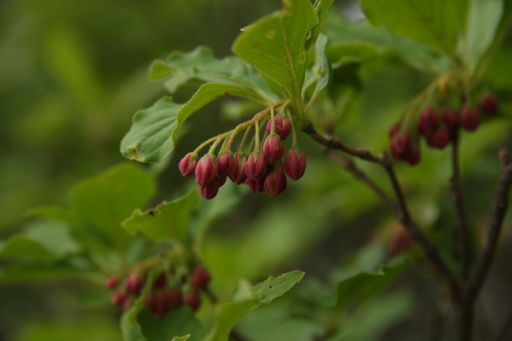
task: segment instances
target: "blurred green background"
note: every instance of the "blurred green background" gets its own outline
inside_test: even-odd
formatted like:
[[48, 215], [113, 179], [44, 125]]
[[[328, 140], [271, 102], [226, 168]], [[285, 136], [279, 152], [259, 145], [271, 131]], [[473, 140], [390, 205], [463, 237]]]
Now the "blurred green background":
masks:
[[[174, 50], [190, 50], [199, 45], [209, 45], [219, 58], [230, 54], [230, 44], [243, 26], [279, 7], [280, 0], [188, 0], [122, 1], [2, 0], [0, 4], [0, 226], [0, 237], [8, 237], [28, 223], [24, 213], [31, 207], [43, 204], [63, 204], [70, 186], [123, 160], [118, 151], [119, 142], [129, 127], [133, 112], [148, 105], [165, 93], [161, 84], [147, 81], [146, 70], [152, 60]], [[277, 199], [246, 196], [234, 212], [216, 221], [206, 243], [205, 257], [221, 287], [232, 287], [239, 277], [259, 278], [273, 272], [297, 268], [306, 271], [309, 278], [322, 282], [333, 272], [346, 270], [345, 264], [355, 256], [373, 254], [364, 247], [373, 238], [389, 238], [397, 228], [390, 215], [367, 188], [356, 182], [322, 154], [319, 148], [303, 137], [302, 144], [307, 151], [309, 164], [306, 177]], [[0, 283], [0, 340], [120, 340], [115, 311], [92, 302], [86, 295], [101, 295], [90, 285], [69, 280], [59, 283]], [[366, 145], [376, 151], [387, 147], [387, 129], [414, 95], [429, 81], [393, 56], [384, 55], [362, 66], [356, 65], [337, 74], [342, 83], [356, 76], [358, 85], [341, 89], [358, 93], [349, 97], [341, 110], [317, 113], [319, 122], [334, 122], [336, 132], [351, 143]], [[498, 170], [496, 151], [500, 145], [512, 146], [511, 122], [512, 86], [512, 45], [510, 39], [499, 49], [485, 83], [498, 93], [502, 102], [500, 117], [490, 120], [475, 134], [464, 136], [462, 153], [465, 185], [470, 215], [477, 228], [484, 228]], [[351, 320], [347, 340], [428, 340], [430, 335], [417, 336], [417, 329], [440, 323], [435, 318], [448, 307], [433, 307], [431, 303], [443, 288], [437, 288], [423, 268], [414, 268], [397, 284], [392, 292]], [[449, 174], [448, 153], [424, 150], [424, 161], [419, 168], [398, 167], [411, 198], [412, 209], [423, 226], [435, 227], [439, 241], [449, 250], [453, 248], [445, 228], [451, 224], [449, 195], [446, 185]], [[485, 318], [480, 330], [497, 329], [505, 312], [512, 309], [509, 290], [512, 280], [506, 259], [511, 256], [510, 220], [508, 219], [497, 263], [480, 301], [478, 311]], [[207, 107], [189, 123], [194, 130], [185, 135], [176, 152], [177, 156], [183, 155], [200, 141], [232, 124], [218, 104]], [[175, 196], [187, 186], [176, 170], [175, 159], [159, 175], [159, 194], [155, 201]], [[308, 340], [319, 328], [297, 319], [269, 330], [257, 340], [271, 340], [295, 330], [294, 340]], [[250, 335], [258, 335], [261, 324], [270, 325], [279, 320], [282, 313], [278, 305], [244, 320], [242, 327]], [[360, 18], [355, 1], [338, 1], [336, 10], [353, 20]], [[378, 170], [362, 165], [378, 177], [382, 175]], [[367, 258], [359, 270], [373, 263]]]

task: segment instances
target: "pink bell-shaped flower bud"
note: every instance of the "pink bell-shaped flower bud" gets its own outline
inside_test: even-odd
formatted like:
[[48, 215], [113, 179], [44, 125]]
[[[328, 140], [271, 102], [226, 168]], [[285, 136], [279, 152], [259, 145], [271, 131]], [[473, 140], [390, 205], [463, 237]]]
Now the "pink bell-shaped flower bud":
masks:
[[411, 139], [410, 134], [409, 132], [403, 132], [405, 133], [395, 135], [392, 139], [391, 142], [391, 153], [394, 158], [398, 160], [402, 159], [402, 157], [406, 150], [409, 144]]
[[200, 192], [203, 197], [203, 198], [208, 200], [214, 198], [217, 194], [220, 187], [220, 181], [217, 177], [212, 180], [206, 184], [201, 186], [200, 188]]
[[459, 119], [456, 111], [451, 108], [447, 106], [446, 106], [441, 109], [441, 117], [443, 122], [451, 131], [455, 130], [458, 126], [459, 122]]
[[483, 112], [487, 114], [494, 114], [498, 112], [499, 108], [498, 100], [497, 96], [491, 93], [487, 93], [482, 96], [482, 97], [479, 104], [479, 109]]
[[[275, 133], [279, 135], [281, 138], [281, 140], [285, 140], [289, 134], [292, 128], [290, 120], [286, 119], [281, 116], [276, 116], [275, 119], [274, 123], [275, 125], [274, 129]], [[270, 136], [272, 129], [272, 121], [273, 120], [269, 119], [266, 126], [266, 131]]]
[[188, 153], [180, 160], [179, 165], [179, 169], [182, 175], [185, 176], [189, 176], [193, 174], [195, 170], [196, 163], [196, 159], [194, 155], [192, 153]]
[[203, 186], [209, 183], [216, 177], [217, 173], [217, 164], [215, 160], [209, 155], [205, 155], [198, 161], [195, 169], [195, 173], [196, 181], [198, 185]]
[[265, 177], [264, 184], [264, 189], [267, 194], [271, 196], [276, 196], [280, 194], [285, 190], [287, 186], [287, 182], [286, 177], [283, 171], [282, 167], [278, 167], [278, 168], [274, 170]]
[[419, 116], [418, 123], [418, 129], [421, 134], [425, 136], [429, 135], [433, 129], [434, 131], [439, 122], [439, 118], [437, 114], [433, 109], [429, 108], [425, 108], [425, 109], [421, 111]]
[[127, 298], [125, 293], [121, 291], [115, 291], [117, 292], [113, 293], [111, 300], [113, 305], [120, 306], [121, 308], [124, 304]]
[[256, 180], [262, 178], [267, 174], [268, 168], [263, 153], [257, 156], [253, 153], [251, 153], [246, 163], [245, 168], [245, 173], [249, 179]]
[[449, 129], [445, 126], [444, 125], [439, 127], [436, 131], [434, 131], [427, 141], [430, 145], [436, 148], [442, 149], [448, 145], [450, 141], [450, 133]]
[[117, 287], [119, 283], [119, 280], [117, 276], [110, 276], [106, 281], [106, 287], [110, 289], [113, 289]]
[[245, 169], [246, 163], [246, 158], [245, 156], [241, 156], [240, 157], [238, 153], [236, 153], [231, 160], [231, 163], [228, 175], [229, 177], [234, 183], [239, 184], [244, 183], [246, 179]]
[[127, 293], [135, 295], [139, 293], [142, 288], [144, 284], [144, 278], [138, 274], [134, 273], [132, 273], [127, 276], [125, 280], [126, 288]]
[[291, 148], [289, 152], [284, 161], [284, 170], [286, 174], [289, 178], [293, 180], [297, 180], [301, 178], [305, 172], [306, 164], [306, 160], [303, 151], [298, 152], [296, 148]]
[[194, 269], [192, 276], [192, 286], [197, 290], [206, 290], [210, 282], [211, 278], [210, 274], [203, 266], [199, 265]]
[[231, 154], [230, 152], [226, 152], [219, 155], [217, 157], [217, 176], [221, 177], [225, 177], [227, 176], [230, 169], [231, 163]]
[[265, 192], [264, 191], [264, 182], [265, 178], [261, 178], [257, 179], [246, 178], [245, 183], [248, 185], [252, 192], [257, 193]]
[[281, 138], [277, 135], [271, 135], [266, 138], [263, 145], [263, 154], [267, 162], [272, 165], [283, 157], [284, 153], [284, 147], [281, 141]]
[[479, 113], [477, 109], [470, 106], [465, 106], [462, 110], [460, 116], [460, 124], [464, 129], [468, 131], [475, 131], [479, 124]]

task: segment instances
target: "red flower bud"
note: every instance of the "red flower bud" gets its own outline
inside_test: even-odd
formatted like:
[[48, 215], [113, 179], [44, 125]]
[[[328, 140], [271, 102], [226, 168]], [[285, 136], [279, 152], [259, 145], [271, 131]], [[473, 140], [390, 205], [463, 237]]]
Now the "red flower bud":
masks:
[[168, 310], [181, 306], [182, 302], [182, 292], [181, 290], [177, 288], [173, 288], [168, 290], [163, 293], [162, 298], [162, 302], [167, 311]]
[[491, 93], [487, 93], [482, 96], [482, 97], [479, 104], [479, 109], [483, 112], [487, 114], [493, 114], [497, 113], [499, 109], [499, 105], [497, 96]]
[[298, 180], [304, 175], [306, 166], [306, 160], [303, 151], [298, 152], [296, 148], [292, 147], [289, 151], [284, 161], [284, 171], [289, 178], [293, 180]]
[[[281, 116], [277, 116], [274, 123], [275, 125], [274, 132], [280, 136], [281, 140], [285, 140], [289, 134], [292, 128], [290, 120], [286, 119]], [[266, 126], [266, 130], [267, 134], [270, 134], [272, 130], [272, 121], [270, 118]]]
[[219, 177], [223, 177], [227, 176], [230, 169], [231, 163], [231, 153], [227, 152], [217, 156], [217, 174]]
[[402, 159], [402, 157], [408, 146], [410, 142], [410, 136], [409, 132], [403, 132], [405, 133], [395, 135], [392, 139], [391, 144], [391, 153], [393, 157], [394, 158], [398, 160]]
[[432, 146], [441, 149], [445, 147], [449, 144], [450, 140], [450, 133], [449, 129], [445, 126], [441, 126], [428, 137], [430, 138], [426, 141]]
[[405, 161], [411, 165], [416, 165], [420, 161], [421, 157], [421, 153], [419, 148], [419, 144], [415, 141], [411, 139], [409, 132], [404, 132], [404, 133], [396, 135], [392, 138], [391, 145], [391, 153], [394, 159], [399, 160]]
[[166, 274], [165, 272], [161, 272], [155, 279], [153, 283], [153, 288], [161, 288], [165, 287], [167, 283], [167, 279]]
[[393, 124], [389, 130], [388, 133], [389, 138], [391, 138], [393, 137], [399, 133], [401, 128], [401, 123], [399, 122], [397, 122]]
[[127, 293], [135, 295], [139, 293], [142, 288], [144, 284], [144, 279], [137, 274], [133, 273], [127, 276], [125, 281]]
[[260, 154], [258, 157], [253, 153], [251, 153], [246, 163], [245, 168], [245, 173], [249, 179], [256, 180], [261, 178], [265, 176], [268, 170], [264, 155]]
[[179, 165], [179, 169], [182, 175], [185, 176], [189, 176], [193, 174], [195, 169], [196, 164], [196, 160], [192, 153], [188, 153], [180, 160]]
[[265, 139], [263, 146], [263, 154], [266, 160], [269, 164], [273, 164], [277, 161], [281, 159], [284, 154], [284, 147], [279, 136], [275, 134], [274, 136], [270, 136]]
[[115, 305], [121, 307], [125, 302], [127, 297], [126, 297], [125, 293], [124, 293], [120, 291], [116, 291], [112, 296], [111, 300], [113, 305]]
[[204, 186], [210, 182], [216, 177], [217, 173], [217, 164], [213, 158], [209, 155], [205, 155], [198, 161], [195, 169], [195, 173], [196, 181], [200, 186]]
[[260, 178], [255, 180], [250, 178], [246, 178], [245, 183], [250, 187], [251, 191], [256, 193], [260, 193], [264, 191], [264, 179], [266, 178]]
[[244, 156], [240, 156], [240, 158], [238, 154], [235, 154], [231, 160], [231, 163], [230, 168], [228, 174], [229, 178], [236, 184], [240, 184], [244, 182], [246, 178], [245, 170], [246, 162], [246, 157]]
[[441, 109], [441, 115], [443, 123], [451, 130], [455, 130], [458, 126], [458, 120], [459, 122], [458, 116], [456, 111], [447, 106], [446, 106]]
[[211, 277], [209, 273], [204, 267], [199, 265], [194, 270], [192, 276], [192, 284], [195, 289], [200, 290], [205, 290], [208, 286], [209, 283], [211, 279]]
[[[205, 185], [201, 186], [200, 189], [201, 194], [203, 198], [208, 200], [213, 198], [217, 195], [220, 185], [220, 179], [216, 177], [215, 178]], [[224, 180], [225, 182], [225, 177]]]
[[193, 290], [192, 290], [186, 294], [184, 298], [184, 303], [194, 311], [196, 311], [200, 306], [201, 302], [198, 294], [197, 291]]
[[421, 158], [421, 151], [418, 143], [414, 142], [409, 145], [406, 151], [403, 156], [402, 160], [406, 162], [412, 166], [416, 165], [420, 162]]
[[475, 131], [479, 124], [479, 113], [477, 109], [469, 106], [465, 106], [462, 110], [460, 116], [460, 124], [465, 130], [470, 131]]
[[420, 112], [418, 123], [418, 129], [421, 134], [425, 136], [429, 135], [431, 131], [435, 129], [439, 123], [439, 118], [437, 114], [433, 109], [429, 108], [426, 108]]
[[144, 307], [149, 309], [153, 310], [156, 308], [157, 304], [157, 298], [155, 294], [151, 293], [147, 295], [147, 296], [144, 300]]
[[280, 194], [285, 190], [287, 186], [287, 182], [286, 177], [283, 171], [282, 167], [279, 167], [267, 175], [264, 181], [264, 186], [265, 192], [271, 196], [276, 196]]
[[110, 276], [112, 277], [107, 278], [106, 283], [106, 287], [110, 289], [113, 289], [117, 287], [119, 283], [119, 281], [118, 277], [114, 276]]

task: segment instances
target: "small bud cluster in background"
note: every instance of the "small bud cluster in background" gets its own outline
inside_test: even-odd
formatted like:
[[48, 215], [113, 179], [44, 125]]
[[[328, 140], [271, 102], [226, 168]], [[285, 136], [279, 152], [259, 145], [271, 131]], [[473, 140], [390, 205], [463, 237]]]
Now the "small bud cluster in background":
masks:
[[[188, 277], [184, 281], [182, 277], [173, 279], [170, 273], [163, 271], [154, 279], [150, 289], [144, 299], [144, 307], [152, 312], [155, 317], [162, 318], [170, 311], [178, 308], [184, 305], [195, 311], [201, 306], [200, 292], [207, 290], [211, 278], [209, 272], [202, 266], [198, 265]], [[124, 280], [124, 285], [120, 281], [118, 277], [114, 276], [108, 278], [106, 283], [107, 288], [115, 290], [112, 296], [112, 304], [121, 308], [125, 311], [129, 309], [135, 298], [141, 293], [142, 289], [146, 283], [146, 276], [138, 273], [129, 273]]]
[[[194, 175], [202, 196], [206, 199], [211, 199], [216, 196], [220, 187], [225, 183], [228, 178], [235, 184], [245, 184], [254, 192], [266, 193], [271, 196], [276, 196], [282, 193], [287, 187], [287, 179], [298, 180], [303, 176], [306, 166], [305, 154], [297, 148], [295, 132], [291, 121], [283, 115], [269, 115], [268, 109], [256, 115], [250, 120], [239, 125], [233, 130], [206, 141], [194, 151], [184, 156], [179, 163], [179, 170], [183, 176], [190, 176]], [[239, 144], [237, 152], [231, 153], [231, 145], [237, 134], [245, 129], [244, 135]], [[198, 150], [212, 142], [209, 152], [198, 159]], [[292, 131], [293, 139], [290, 149], [286, 150], [285, 141]], [[266, 123], [263, 143], [260, 143], [260, 125]], [[252, 143], [246, 146], [247, 138], [253, 126], [254, 130]], [[219, 152], [215, 153], [216, 146], [222, 142], [222, 147]]]
[[481, 98], [478, 106], [465, 105], [458, 111], [447, 105], [435, 109], [431, 107], [427, 107], [420, 111], [414, 127], [403, 127], [401, 122], [396, 123], [389, 129], [390, 147], [391, 154], [394, 159], [403, 161], [411, 165], [415, 165], [419, 163], [421, 159], [420, 138], [424, 139], [429, 147], [439, 149], [443, 149], [450, 144], [457, 135], [460, 127], [469, 132], [475, 131], [480, 123], [481, 113], [488, 115], [494, 114], [498, 112], [498, 99], [494, 94], [486, 93]]

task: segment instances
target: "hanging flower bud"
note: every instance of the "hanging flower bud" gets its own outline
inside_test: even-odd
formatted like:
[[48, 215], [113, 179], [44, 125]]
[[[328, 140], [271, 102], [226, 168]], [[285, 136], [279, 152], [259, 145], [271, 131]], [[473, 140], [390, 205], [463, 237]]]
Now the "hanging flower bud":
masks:
[[200, 290], [206, 290], [211, 279], [211, 277], [209, 273], [204, 267], [199, 265], [194, 270], [192, 276], [192, 284], [195, 289]]
[[400, 132], [401, 124], [400, 122], [397, 122], [393, 124], [389, 130], [388, 133], [389, 138], [391, 138], [398, 134]]
[[273, 171], [266, 176], [264, 182], [264, 186], [265, 192], [271, 196], [276, 196], [280, 194], [285, 190], [287, 186], [287, 182], [286, 177], [283, 171], [282, 167], [279, 167]]
[[107, 278], [106, 283], [106, 287], [110, 289], [113, 289], [117, 287], [119, 283], [119, 281], [118, 277], [114, 276], [110, 276], [112, 277]]
[[306, 164], [306, 160], [303, 151], [298, 152], [296, 148], [292, 147], [289, 152], [284, 161], [284, 170], [286, 174], [289, 178], [293, 180], [297, 180], [301, 178], [305, 172]]
[[253, 153], [251, 153], [246, 163], [245, 168], [245, 173], [249, 179], [256, 180], [261, 178], [265, 176], [268, 170], [264, 155], [260, 154], [258, 157]]
[[416, 141], [414, 141], [409, 144], [402, 157], [402, 160], [406, 162], [410, 165], [412, 166], [416, 165], [420, 162], [421, 158], [421, 151], [419, 145]]
[[230, 168], [231, 162], [231, 154], [230, 152], [226, 152], [219, 155], [217, 157], [217, 175], [220, 177], [226, 177], [228, 174]]
[[412, 139], [409, 132], [403, 132], [405, 133], [395, 135], [392, 139], [390, 148], [393, 158], [397, 160], [401, 160], [406, 162], [412, 165], [416, 165], [420, 161], [421, 157], [421, 153], [418, 142]]
[[272, 136], [268, 136], [265, 140], [263, 146], [263, 154], [267, 162], [272, 165], [277, 161], [281, 159], [284, 154], [284, 147], [281, 141], [281, 138], [277, 135]]
[[144, 279], [136, 273], [132, 273], [127, 276], [125, 281], [127, 293], [135, 295], [139, 293], [142, 288], [144, 284]]
[[161, 272], [155, 279], [153, 283], [153, 288], [161, 288], [165, 287], [167, 283], [167, 279], [166, 274], [165, 272]]
[[441, 109], [441, 117], [444, 124], [452, 131], [454, 131], [458, 126], [459, 121], [458, 116], [456, 111], [447, 106], [446, 106]]
[[449, 129], [445, 126], [444, 125], [439, 127], [436, 131], [432, 132], [431, 136], [430, 137], [427, 141], [432, 146], [441, 149], [445, 147], [449, 144], [450, 140], [450, 133]]
[[183, 295], [181, 289], [177, 288], [173, 288], [165, 291], [162, 296], [162, 303], [166, 310], [170, 310], [178, 307], [182, 305], [182, 297]]
[[265, 192], [264, 191], [264, 181], [265, 177], [257, 179], [256, 180], [249, 178], [246, 179], [245, 182], [250, 188], [252, 192], [257, 193]]
[[197, 291], [193, 290], [192, 290], [186, 294], [184, 298], [184, 303], [194, 311], [196, 311], [200, 306], [201, 302], [198, 294]]
[[[290, 120], [286, 119], [281, 116], [276, 116], [274, 122], [275, 126], [274, 130], [276, 134], [278, 134], [283, 141], [286, 139], [290, 132], [292, 127], [291, 124]], [[266, 131], [270, 136], [272, 129], [272, 121], [270, 118], [266, 126]]]
[[418, 129], [421, 134], [425, 136], [428, 136], [437, 126], [439, 122], [439, 119], [437, 114], [433, 109], [429, 108], [426, 108], [420, 112], [418, 123]]
[[229, 178], [236, 184], [240, 184], [244, 182], [246, 178], [245, 170], [246, 162], [246, 157], [244, 156], [239, 156], [237, 152], [231, 160], [230, 168], [228, 174]]
[[123, 306], [125, 301], [126, 301], [126, 294], [121, 291], [117, 291], [112, 295], [112, 299], [111, 300], [113, 305], [119, 306], [119, 307]]
[[208, 200], [214, 198], [217, 194], [220, 186], [220, 182], [219, 178], [215, 178], [208, 183], [200, 187], [200, 192], [203, 197], [203, 198]]
[[182, 175], [185, 176], [189, 176], [193, 174], [195, 169], [196, 164], [196, 160], [195, 156], [191, 153], [188, 153], [180, 160], [179, 165], [179, 169]]
[[462, 110], [460, 116], [460, 124], [464, 129], [468, 131], [475, 131], [479, 124], [479, 113], [477, 109], [470, 106], [465, 106]]
[[499, 107], [498, 100], [497, 96], [491, 93], [487, 93], [482, 96], [482, 97], [479, 104], [479, 109], [483, 112], [487, 114], [494, 114], [498, 112]]
[[213, 158], [209, 155], [205, 155], [198, 161], [195, 169], [195, 173], [196, 181], [200, 186], [204, 186], [210, 182], [216, 177], [217, 173], [217, 164]]

